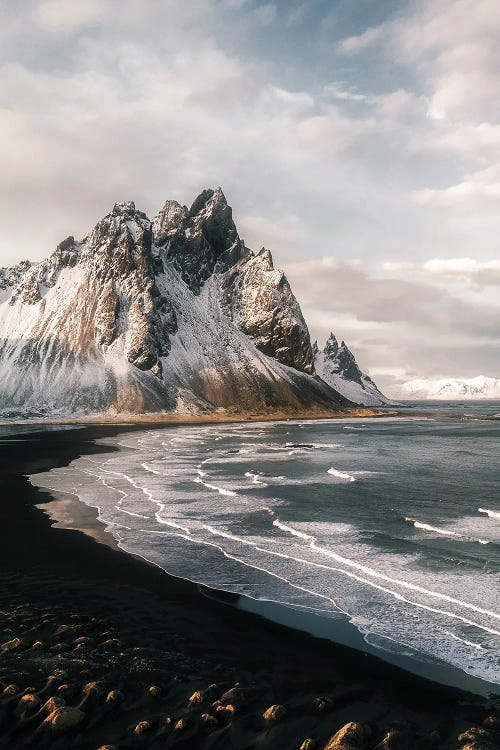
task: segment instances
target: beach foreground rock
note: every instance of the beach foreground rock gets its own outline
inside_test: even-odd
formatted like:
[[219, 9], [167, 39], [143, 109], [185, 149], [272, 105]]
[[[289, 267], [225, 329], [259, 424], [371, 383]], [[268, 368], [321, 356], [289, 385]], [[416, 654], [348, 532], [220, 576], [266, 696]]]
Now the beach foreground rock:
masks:
[[360, 724], [355, 722], [351, 722], [345, 725], [332, 736], [325, 747], [325, 750], [361, 750], [364, 746], [366, 735], [364, 727]]
[[84, 720], [85, 716], [84, 712], [77, 708], [68, 706], [60, 706], [50, 713], [44, 721], [42, 725], [42, 729], [51, 731], [57, 734], [61, 734], [69, 731], [75, 728]]

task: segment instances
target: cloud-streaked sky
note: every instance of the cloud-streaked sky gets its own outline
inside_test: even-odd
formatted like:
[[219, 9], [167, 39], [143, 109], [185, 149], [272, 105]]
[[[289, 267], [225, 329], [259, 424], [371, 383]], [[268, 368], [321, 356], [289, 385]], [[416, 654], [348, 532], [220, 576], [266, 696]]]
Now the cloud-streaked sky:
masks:
[[7, 265], [22, 258], [41, 259], [67, 234], [82, 235], [119, 200], [130, 199], [152, 216], [169, 197], [188, 204], [204, 186], [223, 185], [241, 234], [251, 247], [270, 246], [277, 265], [285, 268], [315, 337], [324, 339], [331, 328], [353, 348], [362, 366], [395, 396], [400, 381], [414, 377], [500, 375], [500, 209], [500, 15], [497, 0], [307, 0], [85, 0], [26, 0], [0, 4], [0, 265]]

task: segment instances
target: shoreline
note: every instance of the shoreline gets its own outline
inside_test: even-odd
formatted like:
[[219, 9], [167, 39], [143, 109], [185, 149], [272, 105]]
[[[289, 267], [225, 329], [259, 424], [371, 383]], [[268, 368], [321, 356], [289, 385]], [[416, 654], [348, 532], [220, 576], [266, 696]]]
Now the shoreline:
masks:
[[36, 506], [49, 517], [55, 529], [74, 530], [85, 534], [98, 543], [105, 545], [119, 553], [131, 557], [145, 565], [158, 570], [170, 579], [174, 579], [181, 585], [194, 586], [202, 596], [281, 626], [291, 631], [308, 635], [319, 641], [327, 641], [335, 646], [344, 647], [370, 657], [415, 676], [444, 687], [459, 690], [485, 698], [495, 693], [499, 686], [468, 674], [444, 662], [431, 661], [417, 655], [386, 651], [379, 647], [372, 646], [344, 615], [334, 620], [273, 600], [260, 600], [246, 595], [208, 587], [191, 579], [174, 575], [148, 560], [121, 547], [104, 522], [99, 519], [97, 507], [86, 504], [75, 495], [63, 495], [58, 499], [58, 493], [47, 490], [47, 494], [54, 495], [54, 499]]
[[155, 413], [133, 414], [121, 413], [116, 415], [110, 414], [100, 414], [75, 417], [17, 419], [13, 420], [0, 419], [0, 427], [13, 425], [28, 426], [87, 425], [105, 426], [134, 426], [139, 425], [144, 427], [163, 425], [186, 426], [193, 424], [214, 424], [305, 420], [323, 420], [353, 418], [370, 418], [398, 416], [399, 413], [386, 407], [359, 407], [351, 409], [330, 411], [317, 411], [309, 410], [293, 412], [281, 411], [257, 413], [237, 412], [213, 412], [201, 414], [189, 414]]
[[[340, 616], [335, 622], [316, 613], [309, 612], [272, 600], [260, 600], [250, 596], [217, 589], [210, 589], [210, 596], [217, 602], [231, 601], [232, 605], [243, 612], [248, 612], [292, 630], [366, 654], [409, 673], [447, 687], [455, 688], [484, 697], [494, 693], [500, 686], [469, 674], [446, 663], [424, 657], [403, 644], [398, 644], [408, 653], [400, 653], [371, 645], [346, 616]], [[120, 546], [112, 532], [99, 517], [99, 507], [84, 503], [77, 495], [62, 494], [58, 499], [60, 493], [41, 487], [41, 492], [46, 492], [51, 499], [36, 506], [49, 517], [54, 528], [78, 531], [121, 554], [132, 557], [148, 567], [155, 568], [170, 579], [195, 587], [199, 592], [208, 588], [203, 584], [185, 577], [173, 575], [155, 563]], [[115, 435], [127, 435], [127, 429], [120, 428]], [[120, 450], [113, 446], [112, 451]], [[102, 446], [108, 449], [112, 446]]]
[[[489, 709], [484, 699], [412, 674], [381, 659], [329, 641], [321, 640], [220, 600], [218, 592], [203, 593], [197, 585], [175, 577], [109, 544], [109, 539], [97, 541], [75, 528], [61, 528], [48, 516], [48, 505], [61, 501], [29, 485], [27, 475], [65, 464], [83, 453], [104, 452], [113, 448], [95, 444], [94, 440], [119, 433], [124, 427], [107, 425], [32, 433], [9, 439], [4, 443], [0, 466], [4, 489], [2, 500], [6, 521], [0, 529], [1, 604], [20, 599], [36, 605], [54, 606], [54, 590], [69, 603], [67, 609], [101, 610], [103, 600], [107, 611], [126, 609], [130, 617], [150, 622], [145, 631], [142, 626], [134, 637], [158, 645], [149, 632], [152, 623], [157, 622], [161, 646], [184, 639], [182, 659], [192, 660], [195, 677], [183, 688], [184, 694], [203, 678], [210, 685], [217, 670], [224, 673], [226, 683], [259, 684], [261, 693], [271, 690], [270, 697], [256, 699], [265, 711], [268, 701], [293, 706], [299, 695], [312, 704], [315, 694], [330, 693], [336, 709], [316, 718], [314, 733], [325, 738], [343, 722], [361, 719], [374, 726], [374, 732], [383, 731], [381, 716], [395, 714], [403, 718], [412, 711], [412, 721], [421, 733], [439, 725], [439, 717], [447, 716], [447, 732], [453, 733], [467, 727], [472, 717], [485, 717]], [[294, 718], [280, 725], [280, 733], [304, 731], [302, 739], [313, 731], [310, 718]], [[31, 664], [30, 653], [16, 653], [17, 666]], [[80, 738], [74, 747], [99, 747]], [[279, 746], [299, 747], [300, 736]], [[5, 658], [0, 670], [0, 683], [5, 680]], [[352, 695], [347, 708], [342, 708], [343, 696]], [[94, 510], [75, 500], [87, 513]], [[226, 731], [229, 725], [223, 722], [217, 731]]]

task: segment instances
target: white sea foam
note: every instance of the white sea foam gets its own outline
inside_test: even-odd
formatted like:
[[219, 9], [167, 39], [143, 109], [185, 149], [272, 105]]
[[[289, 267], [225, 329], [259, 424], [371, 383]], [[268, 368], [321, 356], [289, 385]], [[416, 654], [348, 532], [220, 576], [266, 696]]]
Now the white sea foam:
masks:
[[[443, 659], [488, 680], [494, 672], [495, 637], [500, 636], [491, 588], [494, 583], [496, 553], [494, 545], [490, 561], [479, 546], [473, 554], [479, 559], [482, 554], [486, 575], [478, 578], [482, 566], [470, 566], [456, 544], [450, 566], [434, 570], [419, 564], [420, 556], [408, 551], [390, 554], [371, 545], [364, 506], [360, 516], [352, 515], [353, 525], [340, 531], [335, 528], [351, 518], [343, 491], [336, 506], [321, 504], [324, 496], [300, 498], [299, 485], [322, 481], [325, 493], [333, 482], [350, 483], [375, 472], [329, 470], [331, 484], [324, 475], [328, 468], [321, 460], [337, 462], [328, 451], [340, 446], [327, 438], [338, 437], [343, 427], [334, 421], [329, 434], [324, 422], [298, 436], [292, 425], [285, 432], [279, 424], [259, 433], [266, 438], [248, 447], [254, 457], [242, 456], [241, 440], [259, 434], [250, 428], [235, 436], [231, 427], [214, 435], [212, 428], [176, 428], [176, 441], [167, 440], [164, 429], [119, 441], [128, 451], [77, 460], [66, 472], [57, 469], [45, 484], [78, 494], [86, 502], [99, 507], [99, 518], [117, 528], [113, 531], [120, 545], [172, 573], [197, 582], [257, 598], [335, 615], [334, 609], [345, 613], [367, 640], [393, 640], [400, 654], [409, 649]], [[439, 534], [444, 540], [433, 549], [446, 549], [445, 537], [487, 544], [494, 541], [498, 511], [481, 508], [478, 515], [432, 525], [410, 517], [406, 520], [424, 534]], [[287, 523], [268, 507], [273, 526], [255, 522], [253, 515], [262, 505], [261, 482], [272, 484], [287, 479], [286, 484], [278, 485], [272, 505], [304, 521]], [[268, 462], [278, 460], [280, 472], [291, 451], [300, 454], [300, 464], [289, 462], [293, 469], [292, 477], [272, 476]], [[172, 544], [152, 543], [150, 533], [172, 538]], [[379, 465], [363, 446], [366, 467], [378, 469]], [[356, 455], [344, 444], [342, 462], [356, 461]], [[189, 492], [189, 480], [206, 487], [208, 492]], [[134, 517], [129, 526], [119, 524], [121, 512]], [[187, 542], [198, 545], [199, 554], [184, 553]], [[217, 468], [217, 477], [202, 470], [208, 462]], [[76, 467], [88, 470], [81, 482], [75, 476]], [[234, 498], [232, 502], [217, 500], [217, 494]], [[245, 502], [248, 515], [235, 511]], [[284, 445], [283, 435], [296, 442]], [[239, 449], [239, 456], [230, 455], [232, 447]], [[146, 515], [149, 502], [156, 512]], [[225, 444], [214, 441], [222, 435]], [[400, 474], [394, 470], [394, 483]]]
[[[500, 614], [479, 607], [470, 602], [464, 601], [426, 588], [416, 584], [389, 576], [360, 563], [340, 555], [317, 544], [315, 538], [311, 536], [298, 531], [289, 525], [281, 522], [274, 513], [273, 525], [296, 536], [308, 541], [310, 548], [317, 552], [353, 569], [358, 570], [371, 578], [394, 584], [405, 589], [421, 593], [429, 597], [438, 599], [481, 614], [500, 620]], [[447, 611], [435, 609], [420, 603], [407, 602], [416, 606], [435, 612], [448, 615], [493, 634], [500, 636], [500, 632]], [[401, 595], [384, 587], [383, 590], [397, 598], [404, 599]], [[357, 578], [377, 588], [382, 588], [370, 580]], [[349, 574], [344, 569], [344, 573]]]
[[355, 476], [346, 472], [340, 471], [333, 468], [329, 468], [327, 473], [339, 479], [349, 482], [355, 482], [356, 480]]
[[196, 477], [193, 481], [202, 485], [209, 489], [219, 492], [219, 494], [226, 496], [236, 496], [237, 494], [236, 492], [203, 481], [200, 477]]
[[[457, 620], [490, 634], [500, 636], [500, 632], [483, 624], [469, 619], [451, 611], [429, 606], [423, 603], [409, 599], [396, 591], [345, 569], [331, 566], [263, 547], [255, 542], [234, 535], [207, 525], [205, 528], [215, 535], [243, 543], [253, 547], [258, 551], [268, 555], [339, 573], [389, 595], [414, 607]], [[354, 567], [367, 572], [371, 576], [375, 576], [415, 591], [422, 591], [431, 596], [441, 597], [451, 602], [459, 603], [463, 606], [500, 618], [500, 616], [475, 607], [469, 604], [414, 585], [385, 576], [328, 551], [317, 546], [313, 537], [298, 531], [280, 521], [271, 510], [274, 516], [273, 525], [302, 539], [309, 542], [309, 548], [319, 551]], [[265, 571], [285, 581], [290, 585], [318, 597], [328, 599], [346, 614], [345, 610], [341, 609], [335, 600], [317, 591], [294, 584], [289, 580], [255, 564], [241, 561], [245, 565], [261, 571]]]
[[146, 471], [156, 475], [165, 476], [169, 476], [169, 472], [161, 472], [157, 470], [150, 468], [146, 463], [142, 463], [141, 465]]
[[458, 533], [453, 531], [432, 526], [426, 523], [420, 522], [410, 517], [406, 517], [405, 521], [413, 526], [418, 529], [435, 533], [446, 536], [456, 537], [461, 538], [459, 537], [463, 536]]
[[266, 482], [262, 481], [259, 475], [259, 474], [252, 472], [249, 471], [245, 472], [245, 477], [251, 479], [253, 484], [258, 485], [265, 487], [267, 487], [268, 486]]
[[482, 646], [479, 644], [469, 641], [458, 636], [449, 631], [444, 631], [445, 633], [455, 640], [460, 642], [466, 645], [474, 648], [478, 650], [484, 650]]
[[342, 447], [341, 444], [335, 443], [314, 443], [312, 444], [314, 448], [323, 449], [334, 449]]
[[454, 531], [450, 529], [439, 528], [423, 522], [418, 521], [406, 516], [405, 521], [416, 528], [424, 531], [458, 539], [469, 542], [478, 542], [479, 544], [486, 545], [490, 543], [488, 540], [480, 539], [476, 539], [465, 534]]
[[485, 514], [489, 517], [492, 518], [496, 519], [500, 519], [500, 512], [491, 510], [489, 509], [478, 508], [478, 512]]

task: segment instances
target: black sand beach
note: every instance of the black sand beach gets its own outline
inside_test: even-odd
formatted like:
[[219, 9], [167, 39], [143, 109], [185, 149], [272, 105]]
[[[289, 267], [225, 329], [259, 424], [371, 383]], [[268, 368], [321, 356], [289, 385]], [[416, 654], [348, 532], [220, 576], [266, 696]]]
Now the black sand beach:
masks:
[[[0, 748], [76, 748], [95, 750], [101, 746], [159, 748], [323, 748], [343, 726], [353, 721], [351, 744], [342, 744], [341, 734], [329, 748], [488, 748], [498, 744], [498, 703], [425, 680], [371, 656], [273, 623], [202, 592], [195, 585], [169, 576], [160, 570], [117, 549], [110, 534], [98, 530], [92, 510], [71, 499], [57, 500], [63, 513], [80, 529], [88, 526], [95, 538], [76, 529], [60, 528], [36, 506], [55, 501], [53, 497], [32, 488], [26, 475], [66, 464], [83, 453], [104, 450], [92, 441], [123, 431], [120, 425], [87, 425], [81, 428], [10, 433], [0, 440]], [[271, 705], [285, 707], [270, 713], [277, 718], [262, 718]], [[60, 733], [65, 720], [76, 725]], [[310, 737], [318, 744], [301, 744]]]

